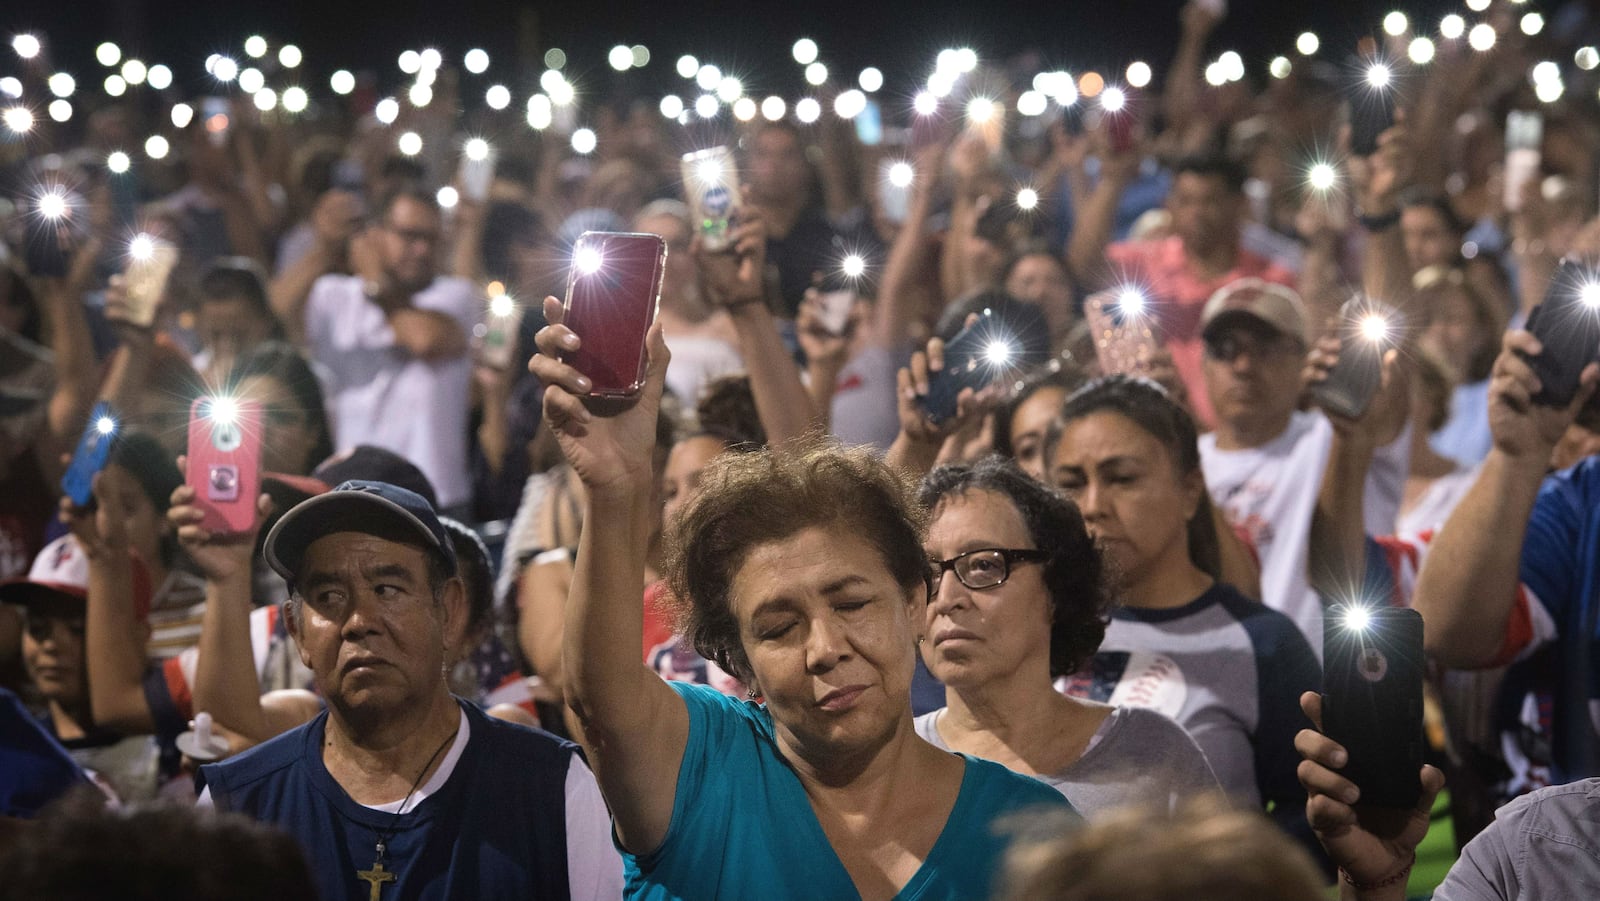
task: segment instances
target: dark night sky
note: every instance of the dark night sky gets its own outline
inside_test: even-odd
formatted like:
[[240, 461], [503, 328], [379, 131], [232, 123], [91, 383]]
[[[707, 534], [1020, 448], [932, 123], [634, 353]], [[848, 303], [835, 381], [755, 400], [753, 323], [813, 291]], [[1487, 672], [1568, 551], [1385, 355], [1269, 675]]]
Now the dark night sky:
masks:
[[[869, 63], [883, 68], [890, 88], [905, 90], [913, 77], [926, 77], [938, 48], [966, 43], [991, 56], [1037, 48], [1047, 63], [1079, 71], [1095, 65], [1119, 68], [1134, 58], [1147, 58], [1160, 72], [1176, 41], [1178, 0], [1064, 0], [1054, 3], [840, 2], [784, 3], [701, 0], [631, 3], [614, 0], [544, 3], [437, 0], [432, 3], [283, 0], [273, 3], [184, 0], [12, 0], [0, 13], [6, 33], [26, 26], [51, 36], [59, 66], [84, 78], [99, 71], [91, 56], [99, 40], [113, 39], [149, 62], [167, 62], [184, 79], [200, 84], [202, 58], [217, 50], [239, 54], [242, 37], [258, 30], [274, 42], [295, 41], [306, 51], [307, 84], [325, 90], [327, 73], [336, 68], [376, 68], [385, 79], [399, 80], [394, 60], [405, 47], [437, 46], [453, 61], [470, 46], [483, 46], [496, 61], [489, 75], [514, 82], [504, 67], [523, 49], [535, 66], [543, 49], [559, 45], [572, 57], [574, 77], [612, 78], [603, 56], [613, 43], [645, 43], [654, 54], [650, 68], [629, 76], [639, 81], [670, 83], [672, 62], [685, 51], [744, 75], [750, 92], [798, 93], [800, 73], [789, 57], [789, 45], [802, 34], [816, 39], [830, 68], [849, 77]], [[1314, 4], [1282, 0], [1234, 0], [1210, 52], [1236, 47], [1256, 74], [1274, 53], [1290, 52], [1295, 35], [1309, 27], [1322, 35], [1325, 51], [1352, 47], [1357, 36], [1374, 31], [1383, 12], [1398, 7], [1420, 15], [1429, 32], [1436, 31], [1439, 15], [1462, 5], [1431, 0], [1329, 0]], [[6, 52], [0, 75], [16, 63]]]

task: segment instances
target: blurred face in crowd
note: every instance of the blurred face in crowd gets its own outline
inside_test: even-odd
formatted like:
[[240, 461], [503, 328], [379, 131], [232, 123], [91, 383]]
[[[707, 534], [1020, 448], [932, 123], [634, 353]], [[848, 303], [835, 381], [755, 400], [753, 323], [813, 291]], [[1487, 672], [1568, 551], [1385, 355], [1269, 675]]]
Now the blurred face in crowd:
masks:
[[710, 435], [695, 435], [673, 445], [667, 461], [663, 482], [664, 520], [669, 522], [698, 495], [700, 473], [727, 447], [722, 440]]
[[1064, 267], [1048, 254], [1030, 254], [1017, 261], [1011, 270], [1003, 287], [1011, 296], [1040, 305], [1050, 322], [1053, 333], [1060, 334], [1071, 326], [1073, 319], [1072, 287]]
[[689, 252], [691, 236], [689, 226], [676, 216], [664, 214], [641, 217], [635, 224], [639, 231], [661, 236], [667, 244], [667, 254], [661, 292], [663, 300], [679, 300], [692, 299], [698, 295], [695, 264]]
[[239, 382], [237, 394], [261, 404], [264, 427], [261, 464], [264, 471], [306, 476], [319, 461], [310, 458], [319, 438], [312, 416], [303, 408], [289, 387], [277, 379], [269, 376], [254, 376]]
[[1015, 461], [1029, 476], [1041, 482], [1046, 481], [1046, 467], [1044, 457], [1044, 445], [1047, 430], [1066, 397], [1065, 389], [1053, 386], [1045, 386], [1034, 391], [1016, 410], [1011, 421], [1009, 437]]
[[1203, 366], [1206, 387], [1219, 421], [1239, 429], [1287, 418], [1294, 408], [1301, 390], [1301, 373], [1305, 349], [1298, 341], [1249, 316], [1239, 316], [1211, 330], [1207, 337]]
[[120, 477], [116, 481], [119, 488], [111, 499], [111, 511], [122, 518], [131, 544], [148, 566], [157, 567], [162, 565], [161, 549], [162, 539], [170, 529], [163, 510], [153, 503], [130, 472], [123, 467], [112, 464], [107, 470], [116, 469]]
[[1450, 264], [1459, 256], [1460, 240], [1451, 230], [1439, 212], [1427, 206], [1411, 206], [1403, 209], [1400, 222], [1408, 259], [1414, 271], [1430, 266]]
[[1172, 229], [1182, 240], [1190, 254], [1205, 253], [1219, 246], [1235, 246], [1245, 206], [1243, 196], [1232, 191], [1223, 177], [1184, 171], [1175, 178], [1167, 203], [1172, 220]]
[[384, 268], [397, 284], [413, 293], [427, 287], [434, 279], [442, 224], [438, 211], [410, 197], [401, 197], [394, 202], [385, 218], [381, 245]]
[[448, 579], [437, 598], [429, 584], [427, 553], [422, 547], [357, 532], [333, 532], [310, 543], [296, 578], [298, 611], [287, 619], [303, 663], [312, 670], [318, 691], [347, 719], [376, 721], [424, 701], [442, 687], [446, 648], [458, 645], [464, 631], [467, 609], [461, 580]]
[[81, 612], [75, 616], [46, 615], [30, 610], [23, 636], [23, 660], [29, 679], [45, 699], [65, 707], [75, 707], [86, 701], [85, 616]]
[[1135, 582], [1170, 555], [1187, 553], [1187, 524], [1197, 509], [1204, 487], [1199, 471], [1182, 475], [1173, 454], [1163, 443], [1128, 417], [1112, 411], [1099, 411], [1067, 423], [1049, 465], [1053, 481], [1079, 506], [1089, 532], [1127, 582]]
[[806, 188], [809, 174], [802, 145], [795, 134], [783, 128], [766, 128], [754, 137], [750, 154], [748, 175], [752, 192], [757, 202], [788, 204], [799, 203]]
[[[1027, 661], [1049, 666], [1052, 614], [1050, 593], [1044, 583], [1042, 563], [1013, 561], [1002, 584], [973, 590], [961, 582], [953, 569], [937, 575], [936, 591], [926, 608], [922, 656], [929, 669], [942, 683], [955, 688], [980, 685], [1016, 672]], [[978, 489], [947, 497], [937, 505], [924, 548], [930, 560], [949, 560], [967, 552], [984, 549], [1032, 549], [1036, 547], [1018, 510], [1007, 497], [992, 491]]]
[[755, 546], [730, 582], [730, 602], [746, 656], [771, 713], [779, 741], [806, 760], [825, 761], [868, 754], [887, 743], [908, 714], [917, 629], [924, 607], [921, 587], [899, 585], [874, 544], [836, 528], [811, 527], [788, 538]]
[[1422, 345], [1436, 354], [1451, 367], [1453, 377], [1465, 378], [1474, 358], [1483, 352], [1485, 345], [1492, 340], [1480, 320], [1473, 302], [1466, 290], [1459, 286], [1447, 285], [1431, 292], [1431, 319], [1420, 340]]
[[210, 352], [214, 361], [221, 362], [234, 360], [270, 337], [272, 323], [258, 308], [242, 297], [205, 298], [199, 305], [196, 316], [197, 331], [203, 347]]

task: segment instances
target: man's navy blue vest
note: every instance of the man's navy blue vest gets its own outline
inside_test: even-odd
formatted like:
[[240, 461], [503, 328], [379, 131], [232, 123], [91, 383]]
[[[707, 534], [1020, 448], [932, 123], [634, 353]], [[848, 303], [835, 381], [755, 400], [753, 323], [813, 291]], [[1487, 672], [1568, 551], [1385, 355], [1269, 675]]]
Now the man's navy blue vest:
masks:
[[371, 885], [356, 875], [373, 867], [378, 836], [395, 830], [386, 842], [385, 868], [398, 878], [379, 887], [381, 901], [484, 897], [567, 899], [570, 895], [566, 846], [565, 783], [576, 746], [546, 733], [493, 719], [460, 700], [469, 722], [470, 740], [445, 786], [399, 817], [367, 808], [353, 801], [326, 771], [321, 755], [327, 711], [311, 722], [226, 761], [202, 767], [201, 776], [217, 809], [240, 812], [289, 832], [300, 840], [324, 901], [370, 897]]

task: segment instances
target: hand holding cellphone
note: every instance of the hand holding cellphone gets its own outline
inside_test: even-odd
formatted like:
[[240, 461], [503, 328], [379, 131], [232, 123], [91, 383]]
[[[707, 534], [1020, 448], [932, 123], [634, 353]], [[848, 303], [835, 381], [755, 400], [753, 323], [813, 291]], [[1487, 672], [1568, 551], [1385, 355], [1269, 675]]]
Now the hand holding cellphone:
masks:
[[481, 138], [474, 138], [465, 143], [460, 160], [458, 174], [458, 181], [461, 186], [462, 195], [472, 202], [481, 203], [487, 201], [494, 177], [496, 162], [496, 154], [493, 147]]
[[1391, 82], [1391, 68], [1380, 60], [1365, 58], [1358, 62], [1363, 78], [1352, 88], [1347, 100], [1351, 130], [1350, 145], [1351, 153], [1357, 156], [1370, 156], [1377, 151], [1380, 136], [1395, 124], [1395, 91]]
[[1312, 388], [1312, 396], [1320, 407], [1345, 418], [1358, 419], [1364, 415], [1381, 384], [1383, 355], [1395, 344], [1394, 336], [1399, 325], [1398, 312], [1380, 303], [1358, 296], [1346, 302], [1341, 308], [1340, 321], [1341, 346], [1338, 359], [1325, 380]]
[[1538, 176], [1542, 161], [1543, 119], [1539, 112], [1514, 110], [1508, 113], [1505, 134], [1506, 149], [1504, 163], [1504, 205], [1508, 212], [1519, 212], [1523, 205], [1523, 192], [1527, 183]]
[[1324, 637], [1323, 732], [1346, 749], [1348, 762], [1341, 772], [1361, 790], [1360, 804], [1389, 808], [1414, 808], [1421, 794], [1419, 775], [1423, 762], [1423, 623], [1419, 614], [1408, 608], [1341, 605], [1328, 609]]
[[564, 323], [583, 341], [579, 350], [563, 353], [560, 358], [591, 380], [590, 397], [633, 397], [643, 386], [647, 364], [645, 338], [657, 312], [667, 250], [664, 239], [653, 234], [585, 232], [575, 244], [565, 304]]
[[125, 271], [125, 301], [128, 323], [148, 329], [154, 323], [160, 302], [165, 293], [169, 278], [179, 259], [178, 249], [169, 243], [146, 234], [139, 234], [130, 242], [129, 262]]
[[1591, 362], [1600, 360], [1600, 283], [1576, 260], [1567, 257], [1559, 263], [1542, 302], [1530, 313], [1527, 328], [1542, 344], [1542, 351], [1537, 357], [1525, 357], [1540, 380], [1542, 390], [1532, 398], [1534, 403], [1561, 409], [1570, 404], [1580, 385], [1582, 370]]
[[115, 412], [108, 403], [100, 401], [92, 410], [87, 424], [60, 484], [63, 494], [69, 498], [75, 507], [88, 507], [93, 500], [93, 479], [106, 466], [120, 428]]
[[1098, 292], [1085, 300], [1084, 313], [1103, 374], [1145, 374], [1150, 371], [1155, 357], [1162, 347], [1155, 330], [1155, 321], [1149, 310], [1149, 301], [1143, 293], [1132, 287], [1125, 287], [1119, 290]]
[[1020, 342], [1001, 323], [990, 309], [979, 314], [978, 320], [965, 328], [944, 346], [943, 368], [929, 376], [928, 393], [918, 400], [930, 421], [941, 424], [956, 416], [959, 396], [968, 387], [975, 391], [985, 387], [1012, 370], [1022, 353]]
[[731, 249], [732, 214], [743, 202], [738, 183], [738, 172], [731, 152], [725, 145], [683, 155], [681, 162], [681, 171], [695, 226], [706, 251], [715, 253]]
[[189, 420], [186, 482], [195, 492], [194, 504], [205, 514], [199, 525], [213, 534], [246, 534], [254, 527], [257, 501], [260, 492], [261, 428], [261, 407], [254, 401], [217, 396], [202, 396], [193, 403]]
[[480, 323], [474, 331], [476, 356], [479, 364], [496, 370], [505, 370], [510, 367], [511, 357], [515, 350], [524, 313], [524, 307], [508, 294], [501, 294], [489, 300], [484, 322]]

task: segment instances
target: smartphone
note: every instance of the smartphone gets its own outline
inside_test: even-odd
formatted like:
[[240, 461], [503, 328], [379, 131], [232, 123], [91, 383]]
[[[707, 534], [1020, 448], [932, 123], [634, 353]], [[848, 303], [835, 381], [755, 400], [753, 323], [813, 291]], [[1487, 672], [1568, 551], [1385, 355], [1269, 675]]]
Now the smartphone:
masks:
[[1506, 150], [1504, 164], [1504, 205], [1509, 212], [1521, 211], [1525, 185], [1537, 176], [1542, 162], [1541, 151], [1543, 136], [1543, 121], [1541, 113], [1534, 111], [1515, 111], [1508, 112], [1506, 128]]
[[1329, 609], [1324, 629], [1323, 732], [1346, 749], [1349, 761], [1340, 773], [1360, 787], [1362, 805], [1392, 808], [1413, 808], [1421, 795], [1419, 776], [1424, 754], [1423, 712], [1423, 622], [1419, 613], [1408, 608], [1337, 605]]
[[865, 146], [877, 146], [884, 141], [884, 131], [882, 123], [881, 106], [874, 100], [868, 99], [862, 110], [854, 119], [855, 129], [858, 141]]
[[1135, 106], [1135, 96], [1132, 90], [1125, 89], [1126, 101], [1120, 109], [1103, 111], [1103, 118], [1107, 131], [1110, 149], [1115, 153], [1124, 154], [1134, 149], [1137, 114]]
[[1151, 369], [1153, 359], [1162, 346], [1156, 331], [1157, 322], [1149, 308], [1150, 301], [1142, 292], [1129, 286], [1122, 289], [1098, 292], [1085, 299], [1084, 314], [1103, 374], [1145, 374]]
[[160, 302], [166, 291], [168, 280], [179, 259], [179, 249], [168, 242], [142, 234], [135, 237], [130, 245], [128, 266], [125, 271], [125, 297], [129, 322], [134, 325], [147, 328], [154, 323]]
[[[1395, 91], [1392, 86], [1374, 88], [1364, 77], [1356, 85], [1347, 99], [1348, 113], [1351, 130], [1351, 152], [1358, 156], [1370, 156], [1377, 151], [1379, 137], [1395, 124]], [[1363, 72], [1374, 63], [1372, 59], [1362, 59], [1359, 64]]]
[[487, 201], [495, 173], [496, 153], [491, 147], [487, 153], [480, 158], [475, 159], [465, 151], [461, 156], [458, 173], [458, 178], [463, 196], [469, 200], [480, 204]]
[[524, 313], [523, 305], [504, 294], [490, 300], [484, 321], [474, 331], [477, 362], [481, 365], [498, 370], [510, 369], [512, 355], [515, 350]]
[[732, 153], [725, 145], [683, 155], [681, 162], [681, 172], [696, 228], [706, 251], [717, 252], [731, 249], [730, 235], [733, 210], [743, 203], [738, 184], [738, 173]]
[[903, 161], [892, 159], [882, 159], [878, 163], [877, 196], [880, 212], [887, 220], [896, 224], [903, 224], [909, 216], [909, 206], [912, 194], [912, 184], [902, 186], [896, 185], [891, 177], [892, 170]]
[[187, 450], [187, 483], [196, 492], [194, 503], [204, 513], [200, 526], [214, 534], [240, 534], [249, 532], [255, 521], [257, 499], [260, 493], [261, 427], [261, 405], [251, 400], [202, 395], [191, 406]]
[[586, 232], [576, 241], [566, 297], [564, 323], [584, 341], [579, 350], [562, 354], [562, 360], [577, 369], [591, 380], [591, 397], [632, 397], [642, 388], [647, 364], [645, 349], [646, 334], [657, 313], [667, 250], [664, 239], [653, 234]]
[[1595, 303], [1600, 292], [1596, 281], [1582, 264], [1567, 257], [1558, 265], [1542, 302], [1530, 313], [1526, 328], [1542, 343], [1543, 349], [1539, 356], [1527, 358], [1541, 384], [1541, 391], [1532, 398], [1535, 403], [1560, 408], [1568, 405], [1578, 390], [1582, 370], [1589, 363], [1600, 359], [1600, 304]]
[[24, 259], [30, 275], [37, 277], [63, 277], [67, 275], [77, 248], [86, 233], [85, 226], [78, 221], [80, 212], [84, 209], [84, 199], [80, 196], [57, 187], [48, 190], [27, 203]]
[[231, 124], [229, 102], [226, 97], [206, 97], [201, 99], [201, 113], [203, 126], [211, 143], [217, 147], [225, 146], [228, 140], [228, 134]]
[[944, 347], [944, 368], [929, 375], [928, 393], [918, 400], [929, 419], [936, 424], [945, 422], [956, 415], [959, 395], [965, 388], [979, 390], [1012, 371], [1022, 356], [1022, 345], [990, 310], [986, 309], [979, 316], [978, 320], [953, 337]]
[[850, 316], [858, 297], [856, 290], [842, 289], [821, 291], [816, 294], [816, 307], [819, 320], [823, 327], [835, 335], [843, 335], [848, 327]]
[[1080, 102], [1076, 100], [1062, 108], [1062, 122], [1065, 132], [1070, 136], [1081, 136], [1085, 131], [1084, 117]]
[[1358, 419], [1364, 414], [1380, 386], [1383, 354], [1395, 344], [1394, 336], [1399, 325], [1398, 314], [1394, 309], [1363, 297], [1356, 297], [1346, 302], [1341, 308], [1340, 319], [1341, 346], [1338, 360], [1324, 381], [1312, 388], [1313, 398], [1321, 408], [1347, 418]]
[[101, 401], [92, 409], [88, 422], [60, 483], [63, 494], [76, 506], [81, 508], [89, 506], [93, 499], [92, 483], [94, 478], [106, 465], [119, 430], [119, 423], [114, 411], [108, 403]]

